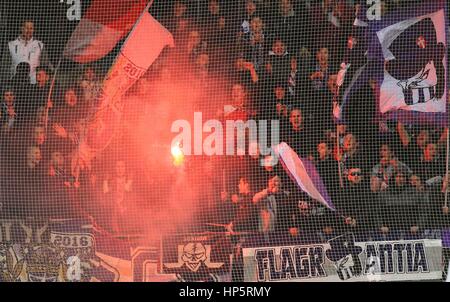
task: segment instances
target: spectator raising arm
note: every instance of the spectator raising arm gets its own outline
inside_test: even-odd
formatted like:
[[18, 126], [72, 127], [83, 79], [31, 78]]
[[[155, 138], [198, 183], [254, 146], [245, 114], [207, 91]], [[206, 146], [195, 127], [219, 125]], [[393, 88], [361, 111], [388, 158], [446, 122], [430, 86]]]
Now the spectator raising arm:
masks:
[[397, 126], [397, 130], [402, 144], [405, 148], [406, 147], [410, 144], [411, 140], [411, 139], [403, 124], [399, 122], [398, 122]]
[[269, 189], [265, 189], [260, 192], [256, 193], [253, 198], [253, 202], [256, 204], [257, 204], [262, 200], [266, 198], [269, 194]]

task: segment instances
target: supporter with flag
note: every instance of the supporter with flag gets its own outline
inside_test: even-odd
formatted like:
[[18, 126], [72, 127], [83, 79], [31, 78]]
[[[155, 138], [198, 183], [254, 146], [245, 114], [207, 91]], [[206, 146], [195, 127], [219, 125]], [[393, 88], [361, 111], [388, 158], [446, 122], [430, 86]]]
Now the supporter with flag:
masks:
[[[130, 34], [124, 43], [114, 63], [111, 67], [100, 91], [98, 98], [98, 108], [91, 120], [86, 136], [81, 141], [72, 159], [72, 172], [77, 178], [81, 169], [90, 167], [90, 162], [95, 155], [108, 146], [120, 124], [124, 103], [122, 98], [125, 94], [144, 74], [167, 45], [174, 45], [173, 37], [170, 32], [151, 16], [148, 10], [152, 3], [148, 3], [138, 20], [138, 10], [143, 8], [145, 1], [129, 1], [123, 2], [117, 0], [118, 7], [113, 6], [110, 1], [106, 4], [104, 0], [96, 0], [91, 6], [83, 20], [75, 31], [64, 52], [65, 56], [77, 62], [82, 63], [90, 62], [104, 57], [126, 34], [132, 24], [136, 22]], [[109, 15], [107, 7], [114, 7], [114, 14], [117, 18], [113, 18]], [[86, 30], [95, 34], [86, 35]]]

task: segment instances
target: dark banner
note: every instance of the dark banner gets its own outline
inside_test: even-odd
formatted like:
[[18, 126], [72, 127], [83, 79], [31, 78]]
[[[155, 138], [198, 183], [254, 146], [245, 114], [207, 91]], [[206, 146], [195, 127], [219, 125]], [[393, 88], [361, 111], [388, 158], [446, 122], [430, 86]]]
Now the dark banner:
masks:
[[233, 246], [229, 238], [224, 234], [219, 233], [217, 234], [204, 234], [176, 235], [163, 238], [162, 243], [162, 250], [161, 269], [163, 274], [175, 274], [179, 275], [181, 280], [188, 281], [225, 281], [219, 276], [225, 276], [229, 275]]

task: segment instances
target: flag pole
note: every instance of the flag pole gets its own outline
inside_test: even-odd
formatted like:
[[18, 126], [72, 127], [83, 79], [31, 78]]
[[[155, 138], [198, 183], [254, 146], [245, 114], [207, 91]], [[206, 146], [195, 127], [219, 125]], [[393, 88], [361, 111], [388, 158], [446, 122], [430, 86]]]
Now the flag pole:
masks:
[[448, 206], [448, 195], [449, 187], [448, 189], [449, 179], [449, 157], [450, 141], [449, 130], [447, 127], [446, 151], [446, 172], [444, 180], [444, 182], [446, 182], [448, 183], [444, 183], [445, 192], [444, 193], [445, 197], [445, 201], [444, 206], [446, 209]]
[[340, 147], [340, 135], [338, 125], [336, 127], [336, 136], [337, 142], [336, 140], [337, 148], [338, 165], [338, 169], [340, 186], [342, 188], [344, 187], [343, 183], [342, 172], [342, 168], [341, 163], [342, 161], [340, 157], [341, 156]]
[[224, 167], [222, 167], [222, 188], [223, 192], [227, 192], [226, 179], [226, 168]]
[[50, 106], [49, 106], [53, 92], [56, 81], [56, 78], [60, 67], [62, 63], [63, 57], [64, 56], [61, 56], [58, 62], [57, 66], [53, 75], [52, 81], [50, 86], [49, 91], [47, 98], [46, 108], [45, 115], [46, 116], [45, 123], [45, 131], [47, 131], [48, 125], [48, 118]]
[[[336, 142], [338, 165], [338, 170], [340, 187], [342, 188], [344, 187], [342, 175], [342, 170], [340, 156], [340, 139], [339, 126], [340, 125], [336, 124]], [[340, 90], [340, 86], [338, 86], [337, 89], [337, 91], [334, 97], [333, 104], [336, 103], [337, 103], [337, 99], [339, 98]]]

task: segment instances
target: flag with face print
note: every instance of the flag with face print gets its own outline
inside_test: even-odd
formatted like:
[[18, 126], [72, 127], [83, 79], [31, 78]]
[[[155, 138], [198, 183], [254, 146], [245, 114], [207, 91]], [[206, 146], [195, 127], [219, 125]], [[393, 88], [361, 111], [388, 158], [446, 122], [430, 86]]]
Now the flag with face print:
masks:
[[368, 58], [374, 63], [370, 66], [372, 76], [378, 83], [379, 110], [382, 115], [408, 123], [422, 123], [447, 124], [447, 82], [448, 78], [447, 65], [447, 56], [446, 9], [444, 1], [430, 1], [422, 6], [413, 5], [405, 7], [384, 16], [380, 22], [371, 23], [371, 45]]
[[357, 96], [363, 89], [367, 89], [369, 82], [374, 90], [376, 105], [381, 117], [385, 119], [393, 119], [409, 124], [425, 124], [445, 127], [448, 122], [448, 71], [447, 67], [448, 27], [448, 12], [445, 0], [437, 0], [411, 4], [388, 11], [384, 11], [379, 20], [367, 20], [368, 24], [367, 38], [368, 42], [367, 62], [349, 76], [348, 83], [342, 87], [342, 105], [336, 111], [335, 118], [345, 123], [351, 117], [348, 109], [366, 101]]

